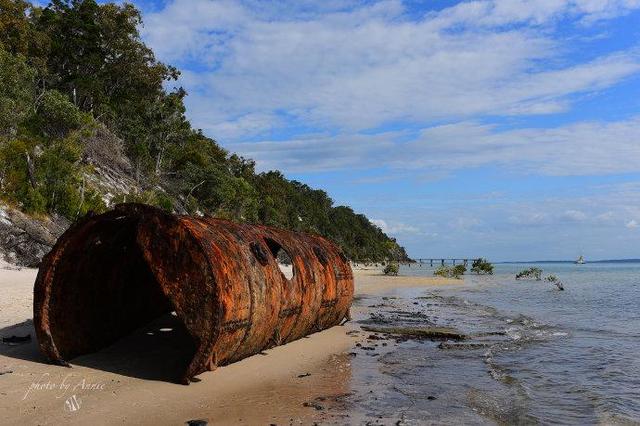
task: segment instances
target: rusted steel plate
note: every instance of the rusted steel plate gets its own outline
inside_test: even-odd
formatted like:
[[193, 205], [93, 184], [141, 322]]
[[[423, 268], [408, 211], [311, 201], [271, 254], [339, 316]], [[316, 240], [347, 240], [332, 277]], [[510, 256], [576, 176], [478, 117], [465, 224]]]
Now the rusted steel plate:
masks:
[[[153, 207], [137, 204], [122, 204], [105, 214], [83, 218], [62, 235], [50, 253], [44, 258], [34, 287], [34, 321], [41, 349], [51, 361], [65, 365], [71, 358], [98, 350], [165, 313], [175, 311], [195, 342], [195, 353], [182, 378], [184, 384], [200, 373], [338, 324], [348, 316], [354, 292], [352, 271], [348, 261], [335, 245], [322, 237], [256, 225], [240, 224], [220, 219], [170, 215]], [[277, 265], [276, 255], [279, 249], [284, 249], [292, 260], [294, 275], [288, 280]]]

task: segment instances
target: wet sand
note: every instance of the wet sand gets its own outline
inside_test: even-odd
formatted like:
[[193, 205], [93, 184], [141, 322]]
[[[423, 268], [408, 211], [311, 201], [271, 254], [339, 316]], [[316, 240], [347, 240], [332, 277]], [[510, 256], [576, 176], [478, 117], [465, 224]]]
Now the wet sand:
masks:
[[354, 270], [356, 292], [356, 296], [360, 296], [372, 294], [379, 294], [399, 288], [427, 287], [449, 285], [458, 285], [463, 284], [464, 280], [438, 277], [410, 276], [383, 276], [379, 270], [374, 269], [358, 270]]
[[[0, 343], [0, 424], [127, 424], [183, 424], [189, 420], [203, 419], [212, 424], [279, 424], [344, 423], [356, 421], [363, 414], [350, 411], [349, 400], [354, 394], [373, 393], [375, 389], [361, 389], [361, 381], [354, 381], [352, 377], [354, 364], [372, 363], [374, 354], [367, 350], [370, 334], [362, 331], [356, 322], [332, 328], [241, 361], [198, 376], [200, 381], [187, 386], [168, 382], [178, 371], [187, 354], [183, 353], [184, 331], [170, 316], [160, 319], [102, 351], [76, 358], [70, 368], [49, 365], [38, 351], [32, 324], [32, 287], [36, 274], [35, 270], [12, 271], [0, 268], [0, 337], [32, 335], [30, 342], [13, 346]], [[397, 288], [455, 285], [462, 281], [428, 277], [384, 277], [376, 270], [355, 270], [356, 298], [361, 300], [392, 292]], [[376, 309], [358, 303], [351, 314], [356, 318], [363, 318]]]

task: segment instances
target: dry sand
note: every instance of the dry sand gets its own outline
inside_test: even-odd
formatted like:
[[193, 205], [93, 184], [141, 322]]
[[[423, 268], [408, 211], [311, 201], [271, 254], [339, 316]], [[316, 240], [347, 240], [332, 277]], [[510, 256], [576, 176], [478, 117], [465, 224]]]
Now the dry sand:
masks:
[[[168, 329], [165, 318], [103, 351], [74, 359], [72, 368], [48, 365], [39, 352], [35, 338], [29, 343], [13, 346], [0, 343], [0, 424], [184, 424], [187, 420], [205, 419], [211, 424], [304, 424], [323, 421], [325, 413], [314, 409], [311, 403], [319, 398], [336, 400], [350, 391], [351, 363], [360, 361], [347, 355], [358, 339], [348, 332], [360, 328], [354, 323], [338, 326], [199, 376], [200, 381], [187, 386], [171, 383], [164, 379], [180, 366], [168, 361], [167, 353], [179, 355], [180, 336], [159, 329]], [[34, 335], [32, 323], [32, 289], [37, 270], [7, 270], [0, 266], [0, 337]], [[460, 280], [410, 277], [385, 277], [375, 270], [355, 270], [356, 295], [378, 294], [395, 288], [457, 284]]]

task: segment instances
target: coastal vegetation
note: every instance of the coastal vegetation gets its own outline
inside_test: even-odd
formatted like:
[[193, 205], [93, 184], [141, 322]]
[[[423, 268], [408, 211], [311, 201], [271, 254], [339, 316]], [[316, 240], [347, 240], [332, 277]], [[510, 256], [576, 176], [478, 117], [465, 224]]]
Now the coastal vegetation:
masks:
[[531, 268], [526, 269], [516, 274], [515, 280], [533, 280], [540, 281], [542, 278], [543, 270], [539, 268], [535, 267], [531, 267]]
[[[286, 177], [279, 171], [257, 171], [255, 161], [228, 152], [199, 129], [194, 128], [186, 117], [185, 90], [176, 84], [181, 71], [157, 60], [152, 50], [144, 44], [138, 31], [142, 23], [140, 12], [132, 4], [98, 3], [93, 0], [54, 0], [45, 8], [20, 0], [0, 0], [0, 199], [26, 213], [36, 216], [59, 215], [72, 221], [90, 211], [102, 212], [116, 202], [135, 201], [155, 205], [174, 213], [205, 214], [241, 222], [252, 222], [319, 234], [336, 242], [349, 259], [373, 261], [408, 259], [405, 250], [366, 217], [345, 206], [336, 206], [327, 193]], [[93, 182], [96, 170], [120, 162], [131, 164], [127, 175], [135, 184], [135, 190], [120, 189], [108, 193]], [[106, 160], [98, 164], [86, 161], [90, 149], [98, 150]]]
[[[531, 267], [520, 272], [516, 274], [515, 279], [518, 280], [533, 280], [540, 281], [542, 280], [543, 270], [539, 268], [535, 267]], [[544, 278], [545, 281], [553, 284], [560, 290], [564, 290], [564, 286], [562, 282], [555, 275], [551, 274]]]
[[564, 286], [562, 282], [554, 275], [550, 275], [545, 278], [545, 281], [549, 282], [555, 285], [558, 289], [559, 290], [564, 290]]
[[397, 262], [389, 262], [385, 267], [383, 270], [383, 274], [386, 275], [393, 276], [397, 276], [399, 272], [399, 263]]
[[493, 271], [494, 267], [487, 259], [483, 258], [480, 258], [473, 260], [471, 271], [472, 272], [478, 275], [493, 275]]
[[443, 265], [439, 267], [434, 271], [434, 275], [446, 278], [452, 278], [459, 279], [463, 275], [464, 275], [467, 269], [464, 265], [460, 264], [461, 265]]

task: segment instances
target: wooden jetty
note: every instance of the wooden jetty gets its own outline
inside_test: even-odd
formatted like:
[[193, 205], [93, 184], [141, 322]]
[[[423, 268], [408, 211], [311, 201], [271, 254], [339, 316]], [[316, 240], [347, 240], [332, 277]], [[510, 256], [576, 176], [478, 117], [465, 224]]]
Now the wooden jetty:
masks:
[[454, 265], [462, 263], [466, 267], [471, 259], [469, 258], [417, 258], [414, 263], [420, 266], [428, 263], [432, 268], [434, 265], [434, 263], [439, 264], [443, 266], [446, 264], [450, 264]]

